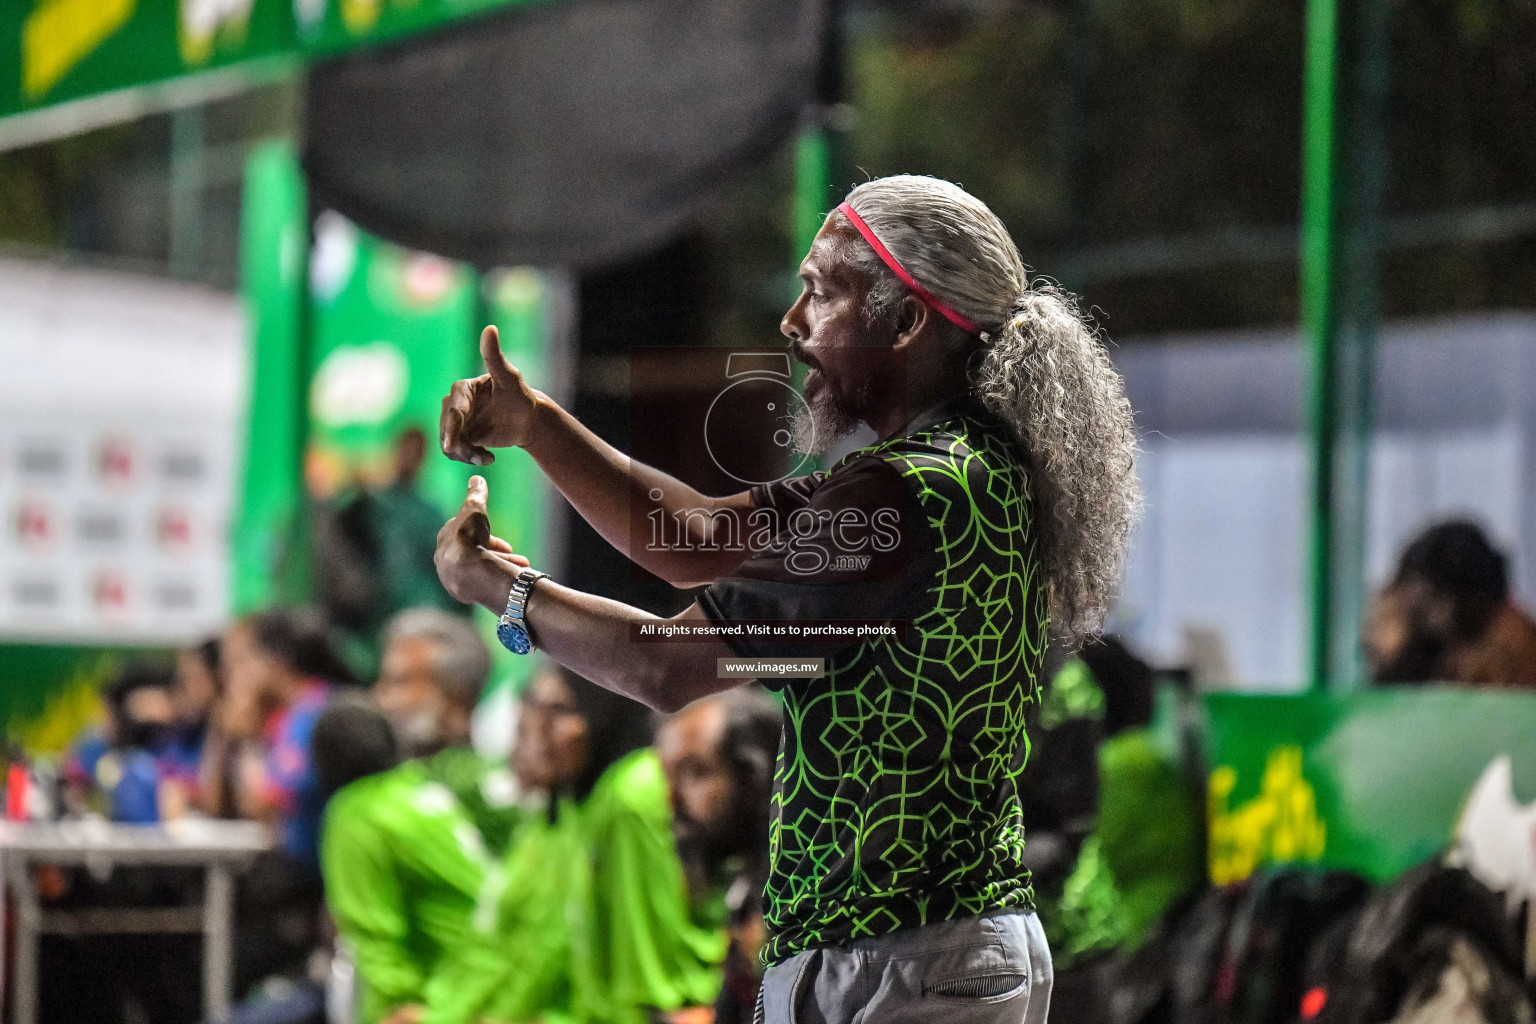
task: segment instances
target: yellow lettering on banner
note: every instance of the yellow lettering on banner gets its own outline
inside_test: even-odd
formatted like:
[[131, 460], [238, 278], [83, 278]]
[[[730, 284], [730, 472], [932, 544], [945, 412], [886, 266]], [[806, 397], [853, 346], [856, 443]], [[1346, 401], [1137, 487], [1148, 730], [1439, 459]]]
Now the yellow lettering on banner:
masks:
[[45, 94], [85, 57], [128, 20], [135, 8], [136, 0], [45, 0], [28, 18], [22, 31], [22, 90], [28, 98], [36, 99]]
[[1237, 781], [1236, 771], [1229, 766], [1218, 766], [1210, 775], [1208, 789], [1209, 867], [1212, 884], [1223, 885], [1243, 880], [1264, 864], [1320, 860], [1326, 846], [1327, 826], [1317, 815], [1315, 790], [1302, 774], [1302, 751], [1299, 746], [1285, 745], [1269, 751], [1258, 795], [1232, 809], [1229, 801]]
[[351, 34], [356, 35], [371, 30], [377, 22], [379, 18], [383, 0], [341, 0], [340, 7], [344, 24]]

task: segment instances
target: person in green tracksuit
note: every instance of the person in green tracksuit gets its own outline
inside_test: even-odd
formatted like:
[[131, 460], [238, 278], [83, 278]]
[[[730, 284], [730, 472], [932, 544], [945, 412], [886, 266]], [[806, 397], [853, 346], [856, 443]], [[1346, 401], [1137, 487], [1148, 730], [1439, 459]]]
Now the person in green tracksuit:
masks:
[[491, 662], [485, 643], [471, 621], [431, 606], [405, 609], [391, 618], [384, 628], [381, 674], [372, 692], [397, 731], [406, 757], [421, 758], [430, 777], [452, 791], [494, 856], [504, 855], [521, 812], [516, 800], [516, 785], [506, 768], [479, 755], [470, 744], [470, 723], [489, 677]]
[[[667, 780], [649, 740], [651, 716], [636, 705], [562, 672], [537, 675], [524, 695], [513, 758], [520, 784], [549, 795], [543, 813], [528, 813], [519, 823], [505, 858], [495, 867], [477, 857], [473, 842], [453, 845], [465, 822], [457, 807], [417, 761], [343, 791], [328, 816], [325, 864], [340, 879], [341, 905], [332, 907], [339, 929], [355, 946], [359, 973], [368, 985], [363, 1021], [475, 1024], [648, 1024], [653, 1013], [711, 1004], [718, 992], [727, 944], [721, 912], [690, 896], [673, 836]], [[380, 864], [373, 874], [359, 868], [371, 856]]]
[[592, 855], [589, 874], [574, 893], [590, 911], [577, 916], [572, 953], [573, 1008], [581, 1020], [608, 1024], [646, 1024], [650, 1011], [712, 1005], [721, 987], [721, 968], [728, 942], [724, 929], [723, 906], [698, 905], [687, 890], [671, 829], [666, 780], [654, 749], [647, 748], [625, 756], [604, 773], [580, 811], [581, 828]]
[[[673, 835], [667, 781], [654, 749], [638, 746], [649, 740], [650, 716], [643, 708], [568, 673], [549, 671], [536, 676], [523, 698], [513, 759], [521, 784], [550, 793], [548, 812], [522, 825], [508, 858], [499, 930], [509, 967], [493, 984], [482, 1018], [516, 1024], [539, 1017], [593, 1024], [647, 1024], [654, 1012], [711, 1004], [718, 993], [727, 945], [722, 911], [689, 892]], [[528, 953], [536, 935], [541, 953], [535, 965]]]
[[[484, 938], [494, 921], [502, 874], [487, 852], [476, 828], [451, 791], [432, 778], [424, 762], [408, 761], [398, 766], [351, 782], [333, 796], [326, 807], [321, 844], [321, 863], [327, 902], [339, 934], [353, 956], [359, 982], [359, 1019], [367, 1024], [400, 1018], [444, 1024], [469, 1022], [476, 1007], [463, 991], [462, 980], [502, 969], [498, 950]], [[397, 1018], [403, 1008], [416, 1008]]]

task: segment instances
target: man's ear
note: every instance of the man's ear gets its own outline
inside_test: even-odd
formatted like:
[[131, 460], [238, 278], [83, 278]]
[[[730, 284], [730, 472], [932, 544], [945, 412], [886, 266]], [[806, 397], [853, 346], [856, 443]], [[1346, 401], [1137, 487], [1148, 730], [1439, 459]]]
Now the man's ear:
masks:
[[914, 295], [908, 294], [901, 300], [896, 311], [896, 340], [894, 348], [900, 350], [921, 334], [927, 325], [931, 311], [928, 306]]

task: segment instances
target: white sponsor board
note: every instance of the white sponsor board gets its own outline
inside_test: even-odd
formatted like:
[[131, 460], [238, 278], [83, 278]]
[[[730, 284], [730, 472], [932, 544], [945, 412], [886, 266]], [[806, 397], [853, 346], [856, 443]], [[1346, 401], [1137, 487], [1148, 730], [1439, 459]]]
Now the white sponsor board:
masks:
[[181, 643], [217, 627], [227, 617], [230, 567], [228, 538], [246, 406], [247, 374], [244, 319], [237, 298], [204, 288], [147, 278], [0, 258], [0, 642]]

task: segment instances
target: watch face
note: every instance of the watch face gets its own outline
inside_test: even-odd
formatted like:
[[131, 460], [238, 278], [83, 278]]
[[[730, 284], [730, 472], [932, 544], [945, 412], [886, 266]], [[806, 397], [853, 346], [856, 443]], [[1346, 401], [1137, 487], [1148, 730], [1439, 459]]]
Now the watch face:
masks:
[[507, 621], [501, 621], [497, 627], [497, 635], [499, 640], [507, 649], [516, 654], [527, 655], [532, 649], [532, 644], [526, 631], [514, 623]]

